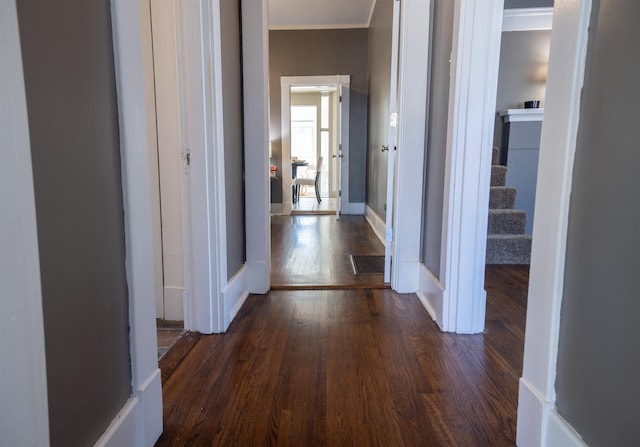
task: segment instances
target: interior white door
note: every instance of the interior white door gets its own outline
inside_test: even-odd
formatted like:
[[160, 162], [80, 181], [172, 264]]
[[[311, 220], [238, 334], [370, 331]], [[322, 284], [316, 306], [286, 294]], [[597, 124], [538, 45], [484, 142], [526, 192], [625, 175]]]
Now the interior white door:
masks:
[[335, 147], [333, 156], [336, 160], [336, 172], [335, 172], [337, 184], [336, 199], [336, 219], [339, 220], [342, 208], [342, 161], [344, 157], [342, 146], [342, 139], [343, 131], [342, 133], [343, 105], [343, 86], [340, 81], [340, 76], [337, 76], [337, 126], [336, 130], [337, 136], [337, 143]]
[[395, 189], [396, 167], [395, 158], [397, 146], [397, 122], [398, 118], [397, 111], [398, 66], [399, 33], [400, 23], [400, 1], [393, 1], [393, 8], [392, 40], [391, 53], [390, 80], [390, 91], [389, 106], [390, 112], [388, 140], [387, 192], [385, 222], [386, 231], [385, 236], [385, 252], [384, 275], [384, 282], [388, 284], [391, 280], [391, 270], [393, 239], [393, 224]]

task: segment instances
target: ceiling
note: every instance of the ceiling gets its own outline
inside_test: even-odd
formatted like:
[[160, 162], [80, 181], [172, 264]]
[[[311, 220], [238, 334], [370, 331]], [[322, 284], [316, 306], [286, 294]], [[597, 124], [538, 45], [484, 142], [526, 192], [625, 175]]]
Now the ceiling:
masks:
[[269, 29], [321, 29], [344, 28], [364, 28], [368, 27], [373, 8], [376, 0], [269, 0]]

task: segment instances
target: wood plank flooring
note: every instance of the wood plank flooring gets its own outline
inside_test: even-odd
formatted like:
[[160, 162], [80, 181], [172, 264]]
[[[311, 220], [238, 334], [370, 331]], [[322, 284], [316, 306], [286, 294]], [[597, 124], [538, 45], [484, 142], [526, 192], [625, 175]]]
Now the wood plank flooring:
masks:
[[271, 222], [272, 246], [272, 264], [271, 279], [272, 289], [303, 288], [385, 287], [382, 274], [353, 275], [349, 254], [364, 255], [384, 255], [384, 247], [363, 216], [342, 216], [338, 222], [334, 216], [302, 215], [293, 216], [272, 216]]
[[515, 437], [518, 379], [521, 375], [528, 269], [516, 266], [489, 266], [487, 270], [487, 328], [483, 335], [457, 335], [440, 332], [415, 295], [380, 289], [273, 291], [263, 296], [250, 296], [225, 334], [201, 336], [163, 383], [165, 430], [157, 446], [444, 446], [495, 447], [515, 445]]

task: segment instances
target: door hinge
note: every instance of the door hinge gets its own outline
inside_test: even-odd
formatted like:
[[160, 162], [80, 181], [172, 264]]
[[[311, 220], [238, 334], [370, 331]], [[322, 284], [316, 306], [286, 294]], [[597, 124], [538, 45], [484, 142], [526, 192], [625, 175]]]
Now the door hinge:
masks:
[[342, 190], [338, 191], [338, 197], [342, 197], [342, 191], [340, 191]]
[[387, 228], [386, 231], [386, 239], [389, 243], [390, 242], [392, 241], [393, 233], [393, 229], [391, 228]]
[[340, 95], [339, 98], [339, 102], [342, 103], [342, 95]]
[[183, 152], [182, 153], [182, 158], [185, 163], [186, 166], [189, 167], [191, 163], [191, 152], [190, 148], [185, 148]]

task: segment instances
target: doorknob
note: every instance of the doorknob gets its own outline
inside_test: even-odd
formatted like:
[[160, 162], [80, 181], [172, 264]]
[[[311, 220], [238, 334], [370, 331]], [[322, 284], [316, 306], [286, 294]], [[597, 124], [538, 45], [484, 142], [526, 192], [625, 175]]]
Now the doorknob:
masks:
[[382, 145], [381, 151], [383, 151], [381, 152], [387, 151], [389, 150], [389, 146]]

